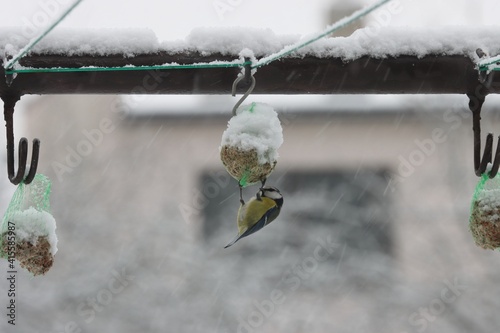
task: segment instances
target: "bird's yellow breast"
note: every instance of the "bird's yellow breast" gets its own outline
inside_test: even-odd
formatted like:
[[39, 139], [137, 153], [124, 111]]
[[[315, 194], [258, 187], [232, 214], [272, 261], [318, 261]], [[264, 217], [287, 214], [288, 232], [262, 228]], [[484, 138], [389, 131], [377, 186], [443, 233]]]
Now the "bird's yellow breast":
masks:
[[261, 200], [257, 200], [256, 198], [253, 198], [245, 204], [241, 206], [238, 212], [238, 229], [240, 235], [246, 231], [249, 228], [258, 222], [266, 213], [270, 209], [276, 206], [276, 202], [273, 200], [266, 197], [261, 197]]

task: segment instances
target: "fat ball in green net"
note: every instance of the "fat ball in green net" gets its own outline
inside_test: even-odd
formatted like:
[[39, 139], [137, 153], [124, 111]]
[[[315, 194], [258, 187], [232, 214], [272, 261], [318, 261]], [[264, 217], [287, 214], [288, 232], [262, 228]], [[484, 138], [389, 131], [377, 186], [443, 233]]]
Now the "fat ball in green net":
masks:
[[57, 238], [55, 233], [56, 225], [55, 220], [50, 213], [50, 200], [51, 182], [45, 175], [37, 174], [32, 182], [28, 185], [23, 183], [19, 184], [14, 194], [3, 218], [0, 228], [0, 257], [7, 259], [16, 259], [20, 264], [20, 266], [26, 269], [34, 275], [44, 274], [52, 267], [54, 256], [57, 251]]
[[223, 133], [220, 149], [220, 154], [221, 160], [228, 173], [238, 181], [240, 185], [244, 187], [266, 179], [276, 166], [278, 155], [277, 151], [283, 142], [282, 128], [277, 114], [272, 107], [266, 104], [254, 102], [250, 104], [241, 106], [237, 109], [236, 114], [229, 120], [227, 129]]
[[471, 205], [471, 211], [469, 223], [469, 228], [472, 235], [477, 246], [487, 249], [500, 249], [500, 174], [490, 179], [487, 171], [481, 177], [475, 189]]
[[229, 146], [223, 146], [220, 153], [223, 164], [230, 175], [239, 181], [240, 185], [244, 187], [248, 185], [253, 184], [266, 179], [273, 170], [277, 162], [275, 160], [272, 164], [268, 162], [261, 164], [259, 164], [256, 150], [245, 151], [235, 147]]

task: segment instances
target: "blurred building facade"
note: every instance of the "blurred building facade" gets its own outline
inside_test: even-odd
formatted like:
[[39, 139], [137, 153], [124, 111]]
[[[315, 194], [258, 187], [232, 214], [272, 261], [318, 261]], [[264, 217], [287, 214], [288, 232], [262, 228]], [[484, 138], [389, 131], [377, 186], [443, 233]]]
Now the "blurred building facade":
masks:
[[[477, 178], [473, 175], [471, 122], [464, 97], [446, 109], [424, 102], [409, 109], [405, 105], [399, 112], [325, 113], [293, 113], [277, 108], [285, 135], [276, 169], [267, 182], [282, 189], [286, 200], [281, 216], [269, 226], [228, 249], [222, 248], [236, 233], [235, 217], [239, 206], [236, 181], [226, 174], [218, 155], [221, 136], [229, 121], [231, 105], [221, 105], [228, 115], [130, 115], [121, 96], [46, 96], [32, 99], [24, 112], [26, 136], [38, 136], [42, 142], [39, 171], [53, 179], [52, 210], [58, 224], [59, 249], [52, 269], [45, 277], [33, 278], [23, 273], [19, 282], [19, 327], [22, 332], [61, 332], [72, 326], [84, 332], [153, 332], [168, 329], [195, 332], [332, 332], [432, 332], [487, 332], [500, 323], [494, 311], [497, 300], [489, 290], [497, 281], [495, 253], [477, 249], [467, 229], [470, 200]], [[118, 276], [123, 286], [119, 292], [110, 292], [110, 282]], [[256, 186], [245, 189], [246, 199], [256, 192]], [[495, 115], [485, 112], [492, 124], [499, 123]]]

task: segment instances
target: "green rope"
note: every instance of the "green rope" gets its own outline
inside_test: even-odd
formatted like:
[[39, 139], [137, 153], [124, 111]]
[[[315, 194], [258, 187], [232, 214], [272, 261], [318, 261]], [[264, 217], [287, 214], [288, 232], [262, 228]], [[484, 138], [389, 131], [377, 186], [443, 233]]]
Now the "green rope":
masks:
[[60, 18], [59, 18], [53, 23], [41, 34], [37, 38], [33, 39], [22, 49], [20, 51], [15, 57], [6, 63], [5, 69], [10, 69], [25, 55], [41, 40], [67, 16], [82, 0], [77, 0], [65, 11], [64, 11]]
[[159, 65], [149, 66], [139, 66], [117, 67], [92, 67], [70, 68], [36, 68], [16, 69], [6, 70], [4, 74], [33, 73], [56, 73], [79, 72], [97, 72], [120, 71], [134, 71], [157, 70], [186, 69], [195, 69], [218, 68], [229, 68], [240, 67], [251, 64], [251, 62], [219, 62], [215, 63], [182, 64]]
[[491, 65], [487, 66], [483, 66], [479, 67], [479, 71], [500, 71], [500, 66], [496, 65], [493, 66]]
[[498, 56], [490, 57], [486, 59], [481, 60], [478, 64], [480, 68], [485, 67], [496, 64], [499, 62], [500, 62], [500, 55], [496, 55]]
[[496, 56], [487, 58], [480, 61], [477, 64], [479, 71], [500, 71], [500, 65], [499, 67], [500, 59], [500, 54]]
[[349, 16], [343, 18], [332, 25], [327, 27], [324, 31], [320, 33], [316, 36], [304, 42], [298, 42], [294, 44], [287, 46], [280, 51], [276, 53], [260, 59], [256, 64], [252, 65], [252, 68], [256, 68], [261, 67], [292, 53], [334, 32], [365, 16], [383, 5], [392, 0], [382, 0], [378, 2], [356, 11]]
[[251, 174], [251, 171], [249, 170], [245, 170], [242, 175], [241, 179], [239, 181], [239, 185], [242, 187], [246, 187], [250, 184], [248, 184], [248, 180]]
[[177, 64], [150, 66], [105, 67], [58, 68], [36, 68], [14, 69], [11, 66], [23, 56], [70, 12], [81, 0], [77, 0], [73, 6], [55, 23], [33, 43], [31, 43], [20, 52], [20, 55], [7, 63], [5, 74], [30, 73], [53, 73], [76, 72], [96, 72], [119, 71], [163, 70], [178, 69], [194, 69], [217, 68], [223, 68], [242, 67], [250, 64], [252, 68], [256, 68], [261, 67], [297, 51], [330, 34], [367, 15], [391, 0], [382, 0], [371, 5], [361, 9], [329, 26], [322, 32], [310, 39], [304, 42], [299, 42], [288, 46], [276, 53], [263, 58], [253, 64], [250, 62], [225, 62], [209, 63], [187, 64]]

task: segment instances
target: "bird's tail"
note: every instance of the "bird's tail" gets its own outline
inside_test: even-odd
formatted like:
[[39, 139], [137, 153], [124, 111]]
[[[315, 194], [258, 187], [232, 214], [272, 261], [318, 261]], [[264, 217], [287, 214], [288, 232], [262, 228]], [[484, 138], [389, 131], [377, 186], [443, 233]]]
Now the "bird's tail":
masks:
[[243, 236], [238, 234], [234, 239], [233, 241], [232, 241], [223, 248], [227, 248], [231, 246], [235, 243], [241, 238], [243, 238], [241, 237]]

